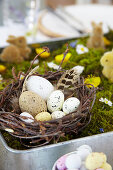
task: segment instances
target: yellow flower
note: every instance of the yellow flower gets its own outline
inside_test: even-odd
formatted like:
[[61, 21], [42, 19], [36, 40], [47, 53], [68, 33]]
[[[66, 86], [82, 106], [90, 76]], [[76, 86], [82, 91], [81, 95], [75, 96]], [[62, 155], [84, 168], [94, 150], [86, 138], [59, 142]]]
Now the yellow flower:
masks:
[[7, 68], [3, 65], [0, 65], [0, 73], [4, 72], [6, 69]]
[[[51, 55], [49, 54], [51, 53], [45, 52], [39, 55], [41, 56], [39, 57], [43, 58], [47, 58]], [[44, 49], [42, 48], [37, 48], [35, 49], [37, 54], [41, 53], [41, 51], [42, 53]]]
[[112, 43], [105, 37], [103, 37], [104, 44], [106, 45], [110, 45]]
[[[101, 81], [100, 77], [95, 77], [91, 75], [92, 76], [88, 76], [85, 80], [84, 83], [87, 84], [91, 84], [95, 87], [98, 87], [99, 86]], [[87, 85], [88, 89], [89, 88], [93, 87], [91, 85]]]
[[[61, 63], [62, 60], [64, 56], [64, 54], [60, 54], [60, 55], [55, 56], [55, 60], [57, 63]], [[71, 57], [71, 53], [68, 53], [65, 58], [63, 62], [65, 62], [66, 63], [69, 59]]]

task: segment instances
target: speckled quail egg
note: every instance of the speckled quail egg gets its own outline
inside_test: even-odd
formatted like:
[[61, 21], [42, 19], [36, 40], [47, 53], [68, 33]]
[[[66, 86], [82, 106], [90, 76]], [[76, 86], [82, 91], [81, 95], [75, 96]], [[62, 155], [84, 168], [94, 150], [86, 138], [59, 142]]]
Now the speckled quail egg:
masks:
[[52, 112], [61, 110], [62, 106], [64, 102], [64, 96], [63, 92], [59, 90], [56, 90], [52, 92], [47, 101], [47, 106], [49, 111]]
[[22, 116], [27, 118], [21, 118], [21, 119], [27, 123], [31, 123], [35, 121], [32, 119], [34, 119], [32, 115], [26, 112], [24, 112], [19, 115], [22, 117]]
[[47, 107], [45, 101], [38, 95], [30, 91], [27, 91], [23, 92], [20, 96], [19, 101], [19, 105], [22, 112], [26, 112], [30, 113], [33, 117], [37, 115], [39, 113], [45, 111], [47, 111]]
[[67, 168], [67, 169], [71, 169], [74, 168], [72, 169], [76, 168], [80, 168], [82, 164], [82, 162], [80, 156], [79, 156], [76, 154], [71, 154], [68, 156], [67, 157], [65, 161], [65, 164]]
[[63, 112], [67, 114], [68, 114], [75, 111], [78, 107], [80, 103], [80, 102], [76, 97], [73, 97], [69, 98], [64, 102], [63, 107]]
[[61, 111], [56, 111], [51, 114], [52, 118], [52, 119], [56, 119], [61, 118], [66, 115], [65, 114], [65, 113]]
[[47, 112], [42, 112], [38, 114], [35, 116], [35, 119], [38, 121], [47, 121], [51, 120], [51, 114]]
[[43, 98], [45, 100], [47, 100], [50, 95], [54, 89], [54, 86], [46, 79], [39, 76], [31, 76], [31, 78], [30, 76], [26, 82], [26, 86], [28, 91], [31, 91], [37, 94]]

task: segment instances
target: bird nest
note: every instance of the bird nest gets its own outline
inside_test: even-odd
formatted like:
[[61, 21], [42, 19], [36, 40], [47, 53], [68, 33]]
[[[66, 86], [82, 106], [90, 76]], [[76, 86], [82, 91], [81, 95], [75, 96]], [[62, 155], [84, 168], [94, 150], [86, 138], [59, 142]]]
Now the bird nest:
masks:
[[[94, 104], [95, 98], [95, 89], [92, 85], [92, 88], [88, 88], [84, 82], [84, 78], [82, 77], [78, 77], [77, 82], [72, 84], [74, 88], [67, 88], [63, 90], [66, 99], [73, 96], [77, 97], [80, 101], [80, 104], [78, 108], [75, 112], [71, 113], [68, 114], [61, 118], [53, 120], [47, 121], [41, 122], [43, 121], [35, 121], [31, 123], [28, 123], [23, 120], [26, 117], [21, 117], [20, 115], [21, 111], [19, 105], [19, 98], [22, 91], [25, 79], [30, 76], [35, 74], [36, 75], [40, 76], [48, 80], [53, 84], [56, 85], [57, 83], [66, 72], [65, 70], [61, 70], [61, 67], [59, 67], [59, 70], [55, 72], [50, 71], [45, 73], [44, 75], [41, 75], [37, 72], [30, 72], [33, 62], [24, 77], [21, 81], [20, 77], [22, 74], [22, 72], [19, 72], [18, 76], [16, 76], [14, 68], [13, 67], [12, 72], [14, 79], [14, 81], [9, 85], [1, 92], [0, 99], [0, 129], [7, 131], [13, 136], [19, 138], [22, 143], [23, 144], [28, 147], [32, 147], [41, 146], [45, 145], [53, 141], [56, 143], [59, 141], [60, 137], [65, 135], [74, 133], [76, 134], [88, 125], [91, 119], [91, 110]], [[66, 50], [64, 54], [64, 59], [68, 51]], [[34, 60], [32, 61], [34, 62], [38, 55], [34, 58]], [[43, 52], [47, 51], [46, 47]]]

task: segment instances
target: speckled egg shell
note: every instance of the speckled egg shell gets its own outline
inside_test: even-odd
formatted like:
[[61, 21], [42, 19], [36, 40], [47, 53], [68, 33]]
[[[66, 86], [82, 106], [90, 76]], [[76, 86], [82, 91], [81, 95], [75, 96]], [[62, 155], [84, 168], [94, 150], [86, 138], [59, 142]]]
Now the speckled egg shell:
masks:
[[24, 122], [29, 123], [35, 122], [34, 121], [34, 119], [32, 115], [26, 112], [24, 112], [19, 115], [22, 117], [27, 117], [25, 118], [21, 118]]
[[61, 110], [64, 100], [64, 96], [63, 92], [59, 90], [56, 90], [52, 92], [47, 101], [47, 106], [49, 111], [52, 112]]
[[30, 113], [33, 117], [37, 115], [39, 113], [45, 111], [47, 111], [47, 107], [45, 101], [38, 95], [30, 91], [27, 91], [23, 92], [20, 96], [19, 101], [19, 105], [22, 112], [26, 112]]
[[54, 89], [54, 86], [46, 79], [39, 76], [31, 76], [31, 78], [30, 76], [26, 82], [26, 86], [28, 91], [31, 91], [37, 94], [43, 98], [45, 100], [47, 100], [50, 95]]
[[35, 116], [35, 119], [38, 121], [47, 121], [51, 120], [51, 114], [47, 112], [42, 112], [38, 114]]
[[93, 153], [89, 154], [87, 158], [86, 157], [85, 165], [87, 169], [93, 169], [91, 170], [99, 168], [105, 163], [106, 163], [106, 161], [107, 159], [105, 154], [104, 153], [92, 152]]
[[65, 116], [65, 113], [61, 111], [56, 111], [51, 114], [52, 118], [52, 119], [56, 119], [61, 118]]
[[80, 102], [77, 98], [73, 97], [72, 97], [70, 98], [69, 98], [64, 102], [63, 107], [63, 112], [67, 114], [71, 113], [72, 112], [76, 111], [76, 110], [78, 107], [80, 103]]

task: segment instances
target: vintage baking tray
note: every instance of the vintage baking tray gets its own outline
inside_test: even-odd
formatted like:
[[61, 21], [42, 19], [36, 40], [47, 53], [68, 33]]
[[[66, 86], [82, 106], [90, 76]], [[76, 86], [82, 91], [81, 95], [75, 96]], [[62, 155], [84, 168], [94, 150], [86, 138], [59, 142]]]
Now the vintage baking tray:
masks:
[[78, 139], [68, 141], [56, 144], [54, 144], [46, 146], [33, 149], [25, 150], [24, 151], [20, 150], [15, 150], [9, 147], [8, 147], [1, 134], [0, 137], [0, 170], [52, 170], [52, 167], [55, 161], [61, 156], [66, 153], [74, 151], [78, 147], [83, 144], [87, 144], [91, 146], [93, 150], [94, 151], [103, 152], [107, 155], [108, 159], [108, 161], [111, 165], [113, 168], [113, 132], [108, 132], [110, 133], [106, 133]]

